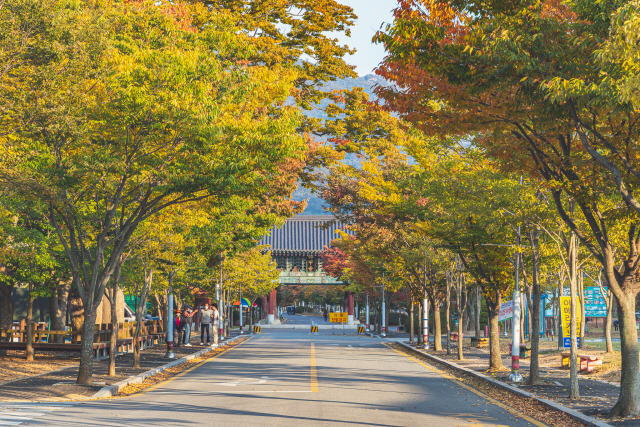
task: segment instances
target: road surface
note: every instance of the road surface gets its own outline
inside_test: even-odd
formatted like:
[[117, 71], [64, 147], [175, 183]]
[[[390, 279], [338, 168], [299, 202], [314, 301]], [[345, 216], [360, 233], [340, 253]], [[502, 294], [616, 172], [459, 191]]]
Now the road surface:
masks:
[[269, 330], [205, 362], [184, 374], [164, 382], [141, 394], [129, 397], [54, 405], [40, 404], [0, 405], [0, 425], [59, 426], [272, 426], [439, 426], [453, 427], [472, 426], [544, 426], [544, 424], [522, 418], [513, 411], [454, 381], [432, 367], [414, 360], [386, 346], [382, 340], [352, 335], [334, 335], [328, 331], [316, 335], [294, 330]]

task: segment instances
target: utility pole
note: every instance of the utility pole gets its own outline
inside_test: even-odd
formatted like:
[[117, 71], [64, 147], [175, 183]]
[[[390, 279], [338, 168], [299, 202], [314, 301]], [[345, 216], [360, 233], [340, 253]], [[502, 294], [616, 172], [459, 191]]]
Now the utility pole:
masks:
[[239, 318], [240, 334], [243, 334], [243, 319], [242, 300], [242, 288], [240, 283], [239, 288]]
[[429, 349], [429, 336], [428, 311], [428, 301], [426, 289], [426, 262], [423, 271], [423, 289], [424, 295], [423, 302], [422, 317], [423, 317], [422, 321], [423, 343], [423, 349]]
[[382, 291], [381, 318], [382, 322], [381, 327], [381, 337], [386, 337], [386, 325], [385, 318], [386, 314], [385, 303], [385, 289], [386, 285], [385, 278], [385, 272], [383, 269], [383, 282]]
[[[218, 306], [219, 318], [219, 339], [220, 341], [224, 340], [224, 335], [225, 331], [224, 324], [224, 293], [222, 290], [223, 278], [222, 261], [220, 263], [220, 273], [219, 286], [216, 293], [217, 293], [216, 297], [217, 297], [219, 308]], [[222, 260], [222, 251], [220, 256], [221, 260]]]
[[173, 349], [174, 342], [173, 319], [173, 305], [172, 280], [174, 272], [173, 267], [169, 273], [168, 305], [168, 311], [167, 316], [168, 320], [167, 337], [167, 352], [164, 357], [170, 359], [174, 359], [175, 355]]
[[365, 319], [367, 329], [370, 329], [370, 325], [369, 320], [370, 320], [369, 315], [369, 296], [367, 293], [366, 300], [366, 321]]
[[516, 244], [517, 250], [515, 254], [515, 285], [513, 295], [513, 307], [512, 330], [512, 372], [509, 378], [511, 382], [522, 382], [523, 380], [522, 376], [519, 372], [520, 335], [520, 329], [521, 325], [520, 321], [521, 313], [521, 299], [519, 275], [520, 265], [520, 252], [519, 250], [521, 242], [521, 228], [519, 224], [516, 239]]

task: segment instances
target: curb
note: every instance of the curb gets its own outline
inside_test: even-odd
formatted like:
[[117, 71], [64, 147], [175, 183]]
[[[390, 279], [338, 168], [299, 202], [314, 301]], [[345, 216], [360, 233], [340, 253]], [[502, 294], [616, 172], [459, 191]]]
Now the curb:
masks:
[[552, 409], [565, 413], [574, 419], [586, 425], [593, 427], [614, 427], [609, 424], [566, 407], [548, 399], [539, 398], [532, 394], [510, 385], [501, 381], [496, 380], [477, 372], [463, 367], [451, 362], [430, 354], [419, 351], [408, 345], [400, 341], [395, 341], [412, 352], [425, 357], [431, 360], [445, 365], [455, 370], [474, 376], [500, 388], [521, 396], [535, 400]]
[[131, 384], [141, 383], [143, 381], [148, 377], [156, 374], [168, 369], [186, 362], [189, 360], [199, 357], [213, 350], [236, 340], [245, 335], [240, 335], [227, 340], [215, 347], [206, 348], [179, 359], [173, 361], [153, 369], [147, 371], [114, 384], [104, 387], [94, 394], [88, 399], [97, 399], [115, 396], [122, 389]]

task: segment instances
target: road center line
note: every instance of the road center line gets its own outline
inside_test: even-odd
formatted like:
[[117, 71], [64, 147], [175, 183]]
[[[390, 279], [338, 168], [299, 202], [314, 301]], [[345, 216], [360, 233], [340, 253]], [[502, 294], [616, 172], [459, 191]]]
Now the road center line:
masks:
[[311, 343], [310, 369], [310, 386], [311, 392], [318, 392], [317, 372], [316, 367], [315, 352], [315, 348], [314, 343]]

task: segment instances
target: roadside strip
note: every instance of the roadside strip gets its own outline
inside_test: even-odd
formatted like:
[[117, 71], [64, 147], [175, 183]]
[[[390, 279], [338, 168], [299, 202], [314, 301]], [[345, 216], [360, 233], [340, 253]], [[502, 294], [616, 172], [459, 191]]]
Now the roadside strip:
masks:
[[387, 344], [384, 345], [401, 355], [442, 376], [471, 392], [518, 417], [523, 419], [538, 427], [548, 427], [548, 425], [538, 421], [528, 416], [513, 408], [508, 406], [501, 402], [464, 383], [460, 381], [451, 375], [445, 372], [428, 365], [415, 358], [392, 347]]
[[[199, 351], [156, 368], [147, 371], [114, 384], [103, 387], [89, 399], [94, 399], [111, 397], [116, 395], [126, 387], [133, 384], [141, 383], [147, 378], [160, 373], [167, 369], [172, 368], [179, 365], [201, 356], [216, 349], [217, 348], [206, 348]], [[236, 336], [236, 337], [226, 340], [220, 345], [224, 346], [244, 336]], [[223, 352], [216, 354], [219, 355], [223, 353]]]
[[575, 420], [591, 427], [612, 427], [611, 425], [592, 417], [583, 414], [572, 409], [566, 407], [548, 399], [539, 398], [532, 394], [503, 382], [491, 378], [478, 372], [462, 367], [456, 364], [433, 355], [418, 350], [400, 341], [396, 341], [396, 343], [412, 353], [420, 356], [459, 372], [476, 378], [486, 382], [491, 385], [522, 397], [534, 400], [553, 410], [564, 413]]

